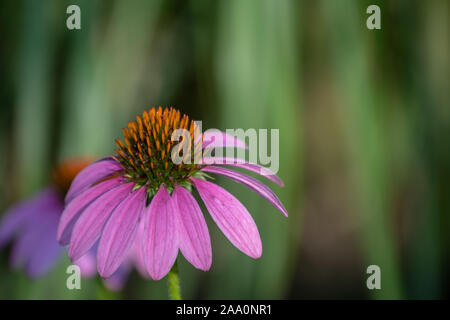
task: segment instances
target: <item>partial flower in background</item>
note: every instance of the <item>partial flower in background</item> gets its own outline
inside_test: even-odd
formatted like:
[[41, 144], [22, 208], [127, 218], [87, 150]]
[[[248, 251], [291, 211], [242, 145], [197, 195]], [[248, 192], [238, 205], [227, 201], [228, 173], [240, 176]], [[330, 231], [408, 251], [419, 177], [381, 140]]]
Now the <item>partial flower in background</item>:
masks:
[[[91, 160], [83, 159], [73, 159], [62, 162], [54, 171], [52, 178], [51, 185], [30, 198], [13, 206], [5, 212], [0, 223], [0, 248], [6, 246], [9, 242], [13, 242], [10, 259], [11, 267], [16, 268], [24, 267], [28, 276], [35, 278], [45, 275], [56, 265], [66, 249], [61, 246], [56, 239], [58, 223], [64, 208], [64, 198], [74, 177], [91, 163]], [[131, 256], [124, 262], [117, 272], [109, 278], [103, 280], [107, 288], [114, 290], [118, 290], [122, 288], [133, 265]], [[88, 252], [73, 262], [80, 267], [82, 276], [88, 278], [96, 275], [95, 252], [96, 248], [94, 247]]]
[[[66, 197], [66, 206], [58, 228], [58, 239], [63, 245], [69, 244], [69, 257], [74, 261], [85, 255], [98, 241], [97, 256], [97, 268], [101, 277], [109, 277], [116, 271], [132, 250], [139, 265], [144, 266], [149, 275], [157, 281], [168, 273], [175, 262], [179, 250], [192, 265], [201, 270], [209, 270], [212, 262], [212, 253], [209, 232], [204, 218], [196, 199], [191, 195], [192, 185], [196, 188], [215, 222], [232, 244], [252, 258], [259, 258], [262, 253], [262, 244], [256, 224], [247, 210], [234, 196], [214, 183], [207, 181], [208, 173], [223, 175], [249, 187], [266, 199], [287, 217], [287, 212], [277, 197], [267, 186], [255, 179], [244, 174], [220, 167], [195, 163], [184, 163], [176, 164], [171, 161], [172, 148], [179, 148], [170, 138], [175, 129], [185, 129], [190, 131], [190, 146], [196, 146], [185, 155], [196, 157], [202, 148], [229, 147], [247, 148], [245, 143], [223, 133], [223, 141], [215, 141], [204, 135], [201, 143], [194, 143], [194, 131], [198, 129], [193, 121], [175, 109], [158, 107], [145, 112], [123, 130], [124, 142], [117, 140], [117, 155], [99, 160], [82, 171], [74, 180]], [[263, 175], [279, 185], [284, 185], [277, 176], [258, 164], [238, 161], [223, 158], [212, 160], [216, 164], [223, 164], [243, 168]]]
[[[0, 247], [6, 246], [9, 242], [13, 242], [10, 260], [11, 266], [14, 268], [24, 267], [27, 274], [33, 278], [41, 276], [48, 272], [58, 261], [64, 250], [56, 240], [56, 232], [59, 220], [64, 207], [64, 196], [68, 189], [73, 178], [84, 168], [89, 165], [90, 161], [83, 159], [77, 160], [68, 160], [57, 167], [54, 171], [51, 185], [30, 198], [16, 204], [7, 210], [0, 221]], [[80, 257], [80, 264], [85, 275], [92, 275], [93, 265], [90, 261]]]

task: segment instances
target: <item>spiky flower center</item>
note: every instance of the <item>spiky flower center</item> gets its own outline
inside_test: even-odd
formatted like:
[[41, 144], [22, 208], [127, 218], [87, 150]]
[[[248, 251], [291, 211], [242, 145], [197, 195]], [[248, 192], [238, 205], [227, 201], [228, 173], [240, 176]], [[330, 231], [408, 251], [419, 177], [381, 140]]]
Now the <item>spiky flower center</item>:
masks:
[[[135, 121], [129, 122], [127, 128], [122, 129], [124, 137], [123, 141], [119, 139], [114, 140], [119, 148], [115, 150], [116, 155], [114, 159], [119, 162], [123, 170], [123, 176], [141, 186], [146, 186], [149, 191], [155, 193], [163, 183], [170, 190], [177, 184], [187, 184], [190, 177], [199, 171], [199, 165], [185, 161], [177, 164], [172, 161], [172, 151], [180, 154], [186, 159], [195, 157], [201, 147], [201, 136], [200, 128], [186, 115], [171, 107], [163, 109], [159, 107], [144, 111], [142, 116], [137, 116]], [[172, 141], [172, 135], [178, 128], [187, 133], [180, 137], [178, 141]], [[184, 155], [181, 142], [185, 142], [189, 147]]]

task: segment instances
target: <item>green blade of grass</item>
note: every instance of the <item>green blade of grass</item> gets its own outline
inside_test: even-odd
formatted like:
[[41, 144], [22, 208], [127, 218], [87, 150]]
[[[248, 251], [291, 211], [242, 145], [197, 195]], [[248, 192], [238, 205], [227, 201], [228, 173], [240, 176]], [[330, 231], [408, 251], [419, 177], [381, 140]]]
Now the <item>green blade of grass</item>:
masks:
[[[263, 199], [242, 187], [221, 179], [223, 185], [239, 198], [249, 210], [258, 225], [263, 242], [264, 254], [260, 260], [254, 261], [238, 252], [229, 245], [222, 249], [224, 254], [216, 264], [221, 278], [214, 285], [212, 296], [224, 298], [281, 298], [285, 293], [287, 283], [291, 278], [289, 274], [296, 249], [300, 224], [298, 204], [292, 200], [301, 198], [301, 192], [293, 193], [297, 190], [301, 169], [300, 154], [301, 144], [299, 123], [301, 119], [299, 111], [299, 82], [296, 62], [298, 50], [298, 30], [294, 22], [294, 13], [298, 8], [294, 2], [275, 3], [270, 1], [255, 2], [249, 1], [227, 1], [221, 3], [219, 21], [217, 56], [217, 87], [219, 102], [221, 107], [219, 115], [221, 129], [230, 128], [280, 129], [280, 176], [285, 180], [286, 188], [272, 187], [284, 202], [291, 214], [287, 221]], [[224, 238], [220, 237], [216, 242], [225, 242]]]
[[[357, 212], [357, 217], [361, 222], [361, 229], [362, 249], [367, 265], [375, 264], [381, 268], [382, 278], [382, 290], [376, 290], [372, 292], [374, 297], [393, 299], [402, 297], [402, 290], [396, 248], [392, 226], [390, 222], [391, 212], [388, 204], [389, 184], [387, 156], [382, 126], [373, 84], [369, 75], [370, 70], [368, 66], [368, 50], [365, 45], [364, 36], [370, 36], [365, 25], [365, 9], [361, 9], [356, 2], [347, 0], [338, 2], [323, 1], [322, 6], [330, 35], [332, 60], [341, 100], [340, 110], [342, 123], [346, 133], [354, 182], [357, 187], [355, 197], [355, 202], [358, 207]], [[360, 272], [365, 273], [365, 269]]]

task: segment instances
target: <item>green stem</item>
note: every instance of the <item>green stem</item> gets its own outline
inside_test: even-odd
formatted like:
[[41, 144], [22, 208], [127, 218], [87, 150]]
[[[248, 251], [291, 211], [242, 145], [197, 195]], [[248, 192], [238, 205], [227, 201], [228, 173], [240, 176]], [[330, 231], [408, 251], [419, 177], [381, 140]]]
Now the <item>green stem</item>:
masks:
[[168, 281], [169, 293], [169, 299], [174, 300], [181, 300], [181, 293], [179, 279], [177, 262], [175, 262], [167, 277]]

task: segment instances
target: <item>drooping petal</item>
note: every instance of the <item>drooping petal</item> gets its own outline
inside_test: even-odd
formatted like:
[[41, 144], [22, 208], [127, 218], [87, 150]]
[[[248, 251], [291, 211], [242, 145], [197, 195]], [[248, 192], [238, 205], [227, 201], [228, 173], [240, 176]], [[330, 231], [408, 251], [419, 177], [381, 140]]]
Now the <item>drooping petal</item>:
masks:
[[56, 242], [56, 230], [58, 222], [62, 209], [62, 202], [57, 197], [54, 202], [46, 202], [45, 205], [38, 206], [36, 211], [31, 214], [24, 223], [13, 246], [10, 258], [10, 263], [13, 268], [25, 266], [26, 273], [33, 278], [40, 276], [47, 272], [54, 266], [62, 251], [62, 247]]
[[7, 210], [0, 223], [0, 248], [10, 241], [13, 236], [24, 226], [30, 216], [34, 215], [41, 210], [47, 210], [49, 207], [56, 206], [60, 203], [59, 196], [55, 190], [51, 189], [45, 189], [30, 199], [16, 205]]
[[148, 274], [155, 280], [159, 280], [165, 276], [170, 270], [176, 259], [178, 252], [178, 234], [176, 218], [176, 205], [163, 185], [161, 186], [146, 210], [145, 217], [143, 243], [143, 254]]
[[12, 251], [10, 257], [10, 264], [12, 268], [18, 268], [24, 265], [29, 259], [30, 255], [37, 249], [36, 243], [38, 243], [44, 229], [42, 224], [40, 224], [40, 228], [33, 228], [33, 225], [39, 225], [38, 219], [34, 216], [30, 216], [28, 223], [24, 226], [22, 231], [17, 239], [13, 244]]
[[219, 130], [211, 129], [203, 132], [203, 139], [202, 148], [232, 147], [245, 149], [249, 149], [245, 142], [241, 140], [234, 136], [228, 134]]
[[95, 245], [87, 252], [87, 253], [80, 258], [73, 262], [74, 264], [79, 266], [81, 271], [81, 275], [85, 278], [89, 278], [93, 277], [96, 273], [97, 270], [96, 265], [96, 255], [97, 249]]
[[149, 278], [149, 276], [147, 272], [143, 255], [143, 243], [144, 225], [144, 221], [141, 219], [138, 224], [138, 228], [134, 242], [131, 250], [130, 259], [134, 264], [137, 270], [141, 276], [145, 278]]
[[129, 195], [134, 185], [133, 183], [127, 183], [118, 186], [108, 191], [89, 204], [80, 216], [75, 224], [72, 233], [68, 254], [71, 260], [74, 261], [83, 256], [94, 244], [97, 241], [106, 222], [115, 208]]
[[106, 278], [112, 275], [120, 265], [132, 244], [135, 236], [139, 219], [145, 206], [146, 196], [146, 188], [142, 187], [132, 193], [115, 208], [104, 228], [99, 244], [97, 255], [98, 271], [101, 276]]
[[260, 236], [256, 225], [253, 219], [245, 207], [232, 195], [224, 189], [213, 183], [199, 179], [191, 178], [214, 221], [233, 245], [252, 258], [259, 258], [262, 253], [262, 246]]
[[9, 209], [4, 215], [0, 223], [0, 249], [4, 246], [10, 241], [11, 241], [13, 237], [17, 232], [23, 224], [26, 219], [33, 211], [30, 210], [28, 204], [24, 204], [20, 204], [15, 206]]
[[63, 249], [56, 240], [56, 233], [61, 211], [59, 210], [54, 210], [52, 211], [46, 211], [41, 213], [41, 217], [39, 223], [41, 224], [40, 229], [40, 235], [34, 244], [34, 249], [27, 258], [25, 269], [27, 274], [32, 278], [36, 278], [46, 273], [54, 266], [61, 255]]
[[185, 258], [193, 265], [197, 268], [206, 271], [210, 268], [212, 260], [212, 254], [210, 238], [207, 226], [201, 210], [193, 196], [183, 187], [177, 186], [172, 195], [178, 207], [177, 214], [179, 225], [179, 247]]
[[261, 182], [251, 177], [246, 175], [226, 168], [212, 166], [208, 166], [204, 168], [203, 167], [202, 171], [219, 174], [227, 177], [248, 187], [270, 202], [273, 206], [287, 217], [288, 217], [287, 211], [281, 202], [271, 189]]
[[132, 264], [128, 261], [124, 261], [116, 271], [109, 277], [105, 279], [103, 279], [103, 282], [108, 289], [112, 291], [118, 291], [122, 289], [125, 285], [130, 273], [132, 269]]
[[283, 181], [273, 172], [269, 169], [256, 163], [248, 162], [242, 159], [226, 157], [204, 157], [202, 163], [212, 165], [225, 165], [237, 167], [245, 169], [256, 173], [260, 175], [265, 177], [275, 183], [283, 187], [284, 185]]
[[66, 206], [62, 214], [57, 233], [57, 239], [60, 244], [65, 245], [69, 244], [71, 236], [72, 231], [75, 224], [80, 215], [83, 211], [90, 203], [101, 195], [115, 187], [125, 180], [121, 177], [116, 178], [105, 181], [86, 190], [76, 197], [69, 203]]
[[121, 170], [120, 164], [110, 157], [106, 157], [95, 162], [91, 164], [80, 172], [75, 178], [72, 183], [69, 190], [66, 195], [65, 199], [65, 203], [68, 203], [76, 197], [86, 190], [95, 183]]

